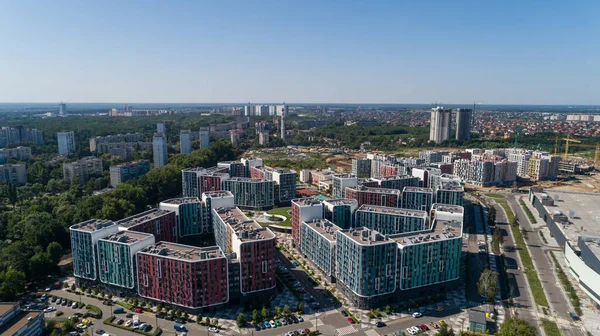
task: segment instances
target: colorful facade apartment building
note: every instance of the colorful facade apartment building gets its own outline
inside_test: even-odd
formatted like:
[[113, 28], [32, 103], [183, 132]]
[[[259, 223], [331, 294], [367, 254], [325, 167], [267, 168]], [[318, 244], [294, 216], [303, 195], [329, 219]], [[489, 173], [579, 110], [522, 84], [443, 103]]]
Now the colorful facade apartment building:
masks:
[[98, 265], [96, 249], [97, 243], [100, 239], [115, 233], [118, 231], [118, 227], [114, 222], [107, 220], [92, 219], [70, 226], [71, 245], [73, 264], [73, 274], [79, 280], [84, 280], [94, 281], [98, 279]]
[[164, 242], [156, 244], [149, 246], [137, 253], [137, 282], [138, 294], [142, 297], [191, 309], [198, 309], [227, 303], [229, 299], [228, 270], [228, 260], [218, 246], [203, 248]]
[[136, 284], [136, 276], [135, 272], [136, 266], [136, 260], [135, 256], [137, 252], [151, 245], [155, 245], [155, 239], [152, 234], [129, 231], [120, 231], [103, 238], [99, 239], [97, 245], [97, 250], [99, 266], [99, 280], [103, 283], [127, 289], [134, 289]]
[[177, 242], [177, 217], [174, 211], [155, 208], [127, 218], [117, 221], [117, 225], [121, 228], [127, 230], [151, 234], [155, 237], [155, 241], [159, 242], [163, 241], [168, 242]]
[[302, 222], [307, 221], [311, 221], [317, 219], [323, 219], [324, 210], [322, 202], [314, 198], [299, 198], [291, 201], [291, 212], [292, 216], [291, 220], [292, 228], [292, 238], [294, 243], [301, 248], [301, 242], [300, 227]]
[[442, 182], [440, 187], [437, 188], [435, 200], [436, 203], [464, 206], [464, 187], [459, 183], [455, 181], [449, 181], [447, 182]]
[[375, 187], [379, 188], [394, 189], [402, 190], [403, 188], [408, 186], [417, 187], [420, 185], [420, 181], [418, 177], [406, 175], [402, 176], [397, 176], [384, 176], [377, 178], [373, 178], [368, 181], [373, 182], [377, 182], [377, 185]]
[[237, 177], [233, 177], [228, 180], [223, 181], [222, 188], [225, 190], [229, 191], [234, 195], [235, 205], [244, 208], [269, 208], [273, 206], [275, 201], [274, 192], [274, 182], [264, 179], [258, 179]]
[[334, 199], [323, 201], [324, 218], [330, 221], [336, 225], [343, 229], [348, 229], [354, 225], [354, 220], [356, 212], [358, 208], [358, 201], [354, 199]]
[[221, 162], [217, 163], [217, 167], [220, 168], [225, 168], [227, 169], [227, 173], [232, 177], [248, 177], [249, 175], [249, 171], [244, 164], [244, 163], [236, 161], [228, 161], [226, 162]]
[[218, 191], [222, 190], [222, 181], [229, 179], [230, 175], [227, 173], [228, 169], [224, 167], [213, 167], [211, 168], [190, 168], [182, 170], [182, 183], [183, 197], [201, 197], [202, 193], [212, 191]]
[[335, 270], [335, 232], [342, 229], [325, 218], [322, 220], [315, 220], [306, 222], [302, 222], [300, 230], [302, 245], [301, 252], [308, 258], [324, 273], [328, 276], [330, 281], [334, 278]]
[[419, 210], [406, 209], [367, 205], [363, 205], [356, 211], [356, 221], [359, 225], [376, 231], [384, 235], [410, 232], [426, 230], [429, 226], [428, 212]]
[[275, 201], [278, 203], [287, 203], [296, 197], [296, 185], [297, 175], [296, 171], [279, 168], [273, 168], [266, 166], [261, 166], [259, 167], [250, 167], [250, 177], [254, 179], [262, 179], [272, 181], [275, 183]]
[[391, 207], [399, 207], [401, 199], [401, 191], [393, 189], [375, 188], [359, 186], [354, 187], [349, 187], [345, 189], [345, 199], [357, 199], [359, 207], [364, 204], [371, 205], [375, 205]]
[[358, 185], [358, 179], [355, 175], [349, 174], [334, 174], [332, 177], [332, 197], [336, 199], [344, 198], [345, 187], [354, 187]]
[[433, 203], [433, 191], [431, 188], [405, 187], [402, 192], [402, 208], [407, 209], [412, 209], [416, 210], [429, 211]]
[[205, 205], [198, 197], [190, 197], [188, 198], [175, 198], [164, 201], [159, 204], [159, 208], [163, 210], [167, 210], [175, 212], [176, 216], [177, 230], [177, 237], [179, 238], [207, 233], [211, 232], [211, 224], [208, 217], [211, 212], [207, 212]]
[[239, 293], [244, 296], [273, 289], [276, 285], [275, 266], [276, 237], [270, 230], [259, 225], [256, 221], [248, 219], [240, 209], [236, 208], [221, 208], [213, 210], [213, 224], [216, 244], [227, 254], [234, 253], [230, 257], [231, 262], [239, 264]]
[[336, 245], [335, 249], [336, 259], [335, 275], [338, 285], [338, 289], [349, 297], [351, 301], [360, 307], [368, 306], [372, 304], [371, 298], [375, 298], [393, 293], [396, 289], [396, 281], [395, 277], [398, 248], [396, 243], [380, 233], [363, 227], [347, 229], [335, 232]]

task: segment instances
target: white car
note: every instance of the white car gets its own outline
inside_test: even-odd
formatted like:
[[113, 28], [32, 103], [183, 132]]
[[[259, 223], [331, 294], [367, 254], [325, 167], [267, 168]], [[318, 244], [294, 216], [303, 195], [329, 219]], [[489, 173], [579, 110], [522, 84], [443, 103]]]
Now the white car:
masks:
[[275, 322], [272, 320], [270, 320], [269, 323], [270, 324], [272, 328], [276, 328], [277, 327]]
[[131, 320], [127, 320], [125, 324], [126, 327], [130, 327], [132, 325], [132, 321]]
[[220, 330], [214, 327], [210, 327], [208, 330], [209, 332], [218, 333], [219, 331]]
[[414, 327], [408, 327], [410, 328], [406, 328], [407, 333], [411, 334], [409, 335], [414, 335], [415, 333], [414, 329], [412, 328]]
[[57, 299], [56, 304], [59, 305], [62, 303], [62, 299]]
[[85, 330], [87, 328], [86, 325], [80, 323], [80, 325], [79, 323], [76, 327], [80, 329], [84, 329]]
[[77, 309], [78, 307], [78, 305], [75, 301], [71, 306], [72, 309]]
[[415, 318], [417, 318], [422, 317], [422, 313], [418, 312], [416, 312], [411, 315]]
[[288, 325], [287, 324], [287, 323], [286, 319], [282, 318], [281, 320], [280, 318], [280, 323], [284, 326]]
[[52, 312], [56, 310], [56, 308], [54, 307], [49, 307], [44, 310], [46, 312]]

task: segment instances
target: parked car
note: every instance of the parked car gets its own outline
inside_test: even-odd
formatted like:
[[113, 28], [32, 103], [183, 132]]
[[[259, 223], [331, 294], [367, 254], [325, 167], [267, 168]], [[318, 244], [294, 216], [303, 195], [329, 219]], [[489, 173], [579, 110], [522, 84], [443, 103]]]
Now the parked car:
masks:
[[210, 327], [208, 330], [209, 332], [218, 333], [219, 331], [220, 330], [214, 327]]
[[282, 326], [281, 321], [278, 319], [273, 320], [275, 321], [275, 323], [277, 326], [278, 327]]
[[139, 307], [138, 307], [134, 309], [134, 312], [137, 313], [142, 313], [143, 311], [143, 309]]
[[296, 319], [297, 318], [299, 322], [304, 322], [304, 320], [302, 316], [300, 315], [296, 315]]
[[271, 328], [271, 323], [270, 325], [269, 321], [264, 321], [263, 323], [264, 327], [268, 329]]
[[579, 316], [575, 313], [573, 312], [569, 312], [570, 317], [575, 321], [579, 320]]
[[283, 326], [286, 326], [288, 324], [286, 318], [282, 318], [279, 320]]
[[294, 324], [299, 323], [299, 321], [297, 317], [293, 315], [292, 314], [290, 318], [294, 321], [293, 322]]
[[380, 321], [376, 323], [376, 327], [379, 328], [384, 327], [387, 325], [383, 322]]
[[354, 324], [354, 321], [352, 317], [348, 317], [347, 319], [349, 323]]
[[187, 323], [185, 322], [187, 321], [181, 318], [177, 318], [175, 321], [178, 323], [183, 324]]
[[306, 334], [309, 334], [310, 332], [311, 331], [307, 328], [304, 329], [304, 330]]
[[430, 330], [428, 326], [426, 324], [422, 324], [420, 325], [421, 329], [423, 329], [424, 331], [428, 331]]
[[124, 321], [123, 319], [118, 319], [120, 320], [117, 320], [116, 324], [121, 325], [125, 322]]
[[342, 310], [341, 312], [344, 317], [348, 317], [348, 315], [345, 310]]
[[126, 316], [126, 318], [132, 318], [133, 316], [133, 314], [131, 313], [127, 313]]
[[422, 313], [419, 312], [415, 312], [411, 315], [415, 318], [417, 318], [422, 317]]
[[180, 324], [175, 324], [174, 327], [175, 330], [181, 332], [186, 332], [188, 331], [186, 327]]
[[260, 324], [259, 323], [255, 323], [257, 324], [254, 324], [254, 327], [256, 331], [261, 331], [262, 329]]
[[105, 331], [101, 329], [99, 329], [95, 331], [95, 333], [101, 335], [105, 333]]

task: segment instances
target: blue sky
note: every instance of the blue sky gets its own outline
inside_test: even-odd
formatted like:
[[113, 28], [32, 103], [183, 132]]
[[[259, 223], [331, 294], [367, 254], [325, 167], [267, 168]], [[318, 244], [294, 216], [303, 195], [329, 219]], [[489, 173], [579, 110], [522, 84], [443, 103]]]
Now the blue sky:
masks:
[[401, 1], [360, 1], [344, 0], [302, 1], [283, 0], [207, 1], [152, 1], [50, 1], [0, 0], [0, 102], [241, 102], [422, 103], [546, 104], [600, 104], [600, 1], [480, 1]]

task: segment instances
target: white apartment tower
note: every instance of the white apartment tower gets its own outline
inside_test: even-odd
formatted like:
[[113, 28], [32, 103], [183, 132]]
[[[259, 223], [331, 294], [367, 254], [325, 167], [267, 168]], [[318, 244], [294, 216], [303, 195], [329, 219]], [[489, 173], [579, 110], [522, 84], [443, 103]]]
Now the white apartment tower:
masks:
[[438, 107], [432, 109], [430, 123], [430, 141], [434, 141], [436, 143], [440, 143], [448, 139], [449, 139], [452, 110], [438, 106]]

